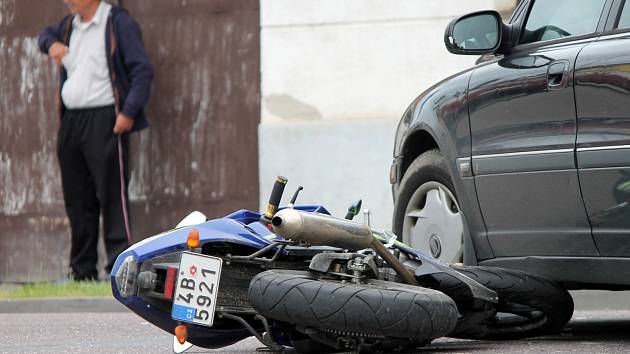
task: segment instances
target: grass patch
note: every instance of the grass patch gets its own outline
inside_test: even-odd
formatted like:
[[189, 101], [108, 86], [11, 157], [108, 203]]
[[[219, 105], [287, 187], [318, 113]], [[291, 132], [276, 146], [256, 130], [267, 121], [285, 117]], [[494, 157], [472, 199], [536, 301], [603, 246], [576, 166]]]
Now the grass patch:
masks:
[[53, 283], [33, 283], [24, 285], [12, 290], [0, 290], [0, 298], [19, 298], [42, 297], [67, 297], [100, 296], [110, 296], [112, 295], [110, 282], [75, 282]]

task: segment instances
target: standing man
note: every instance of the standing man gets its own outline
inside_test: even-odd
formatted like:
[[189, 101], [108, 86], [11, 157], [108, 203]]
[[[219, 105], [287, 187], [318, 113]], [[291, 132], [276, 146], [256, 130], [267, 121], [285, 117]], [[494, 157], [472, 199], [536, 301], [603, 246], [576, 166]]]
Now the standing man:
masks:
[[128, 133], [149, 127], [143, 111], [148, 100], [153, 73], [143, 43], [139, 26], [126, 10], [100, 0], [63, 0], [70, 13], [59, 24], [46, 28], [39, 36], [39, 48], [60, 66], [59, 113], [61, 119], [57, 145], [66, 210], [72, 231], [70, 265], [75, 280], [93, 280], [97, 278], [97, 245], [99, 230], [99, 217], [102, 210], [104, 226], [104, 237], [108, 260], [106, 271], [110, 271], [119, 253], [127, 247], [131, 239], [129, 220], [127, 191], [128, 171]]

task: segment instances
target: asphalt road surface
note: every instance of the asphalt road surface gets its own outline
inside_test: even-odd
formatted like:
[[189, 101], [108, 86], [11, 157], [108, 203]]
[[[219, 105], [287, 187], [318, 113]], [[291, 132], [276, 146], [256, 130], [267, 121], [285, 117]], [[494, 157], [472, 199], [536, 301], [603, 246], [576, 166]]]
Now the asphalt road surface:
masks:
[[[32, 314], [0, 314], [0, 353], [171, 353], [172, 337], [131, 313]], [[630, 353], [630, 298], [627, 298], [628, 306], [623, 309], [618, 306], [601, 310], [578, 310], [564, 332], [555, 336], [517, 341], [494, 342], [482, 341], [468, 341], [444, 338], [433, 342], [430, 346], [417, 350], [418, 353], [604, 353]], [[256, 349], [262, 346], [255, 340], [250, 338], [232, 346], [213, 351], [195, 347], [191, 348], [190, 353], [257, 353]]]

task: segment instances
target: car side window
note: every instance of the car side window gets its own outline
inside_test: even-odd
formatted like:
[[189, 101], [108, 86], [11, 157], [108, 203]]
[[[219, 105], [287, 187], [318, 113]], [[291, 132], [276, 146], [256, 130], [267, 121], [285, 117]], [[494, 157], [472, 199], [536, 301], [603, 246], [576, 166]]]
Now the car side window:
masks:
[[623, 7], [618, 23], [617, 28], [630, 28], [630, 1], [626, 0]]
[[521, 37], [520, 43], [522, 44], [555, 39], [570, 36], [586, 34], [595, 32], [605, 5], [606, 0], [535, 0], [533, 6], [527, 19], [526, 25]]

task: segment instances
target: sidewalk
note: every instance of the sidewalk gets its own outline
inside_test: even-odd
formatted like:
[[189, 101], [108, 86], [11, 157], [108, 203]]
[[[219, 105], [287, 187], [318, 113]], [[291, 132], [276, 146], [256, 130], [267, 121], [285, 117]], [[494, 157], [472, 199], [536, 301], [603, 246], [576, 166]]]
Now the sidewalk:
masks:
[[125, 312], [130, 311], [112, 297], [51, 297], [49, 298], [27, 298], [5, 299], [0, 299], [0, 313], [80, 313], [95, 312], [99, 313], [106, 312]]
[[[0, 313], [78, 313], [93, 312], [97, 313], [110, 312], [123, 312], [130, 311], [111, 296], [85, 296], [83, 297], [48, 297], [14, 298], [0, 298]], [[23, 285], [17, 284], [5, 284], [0, 284], [0, 291], [9, 291], [16, 290]]]

